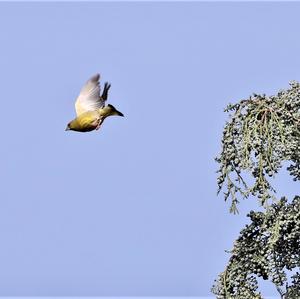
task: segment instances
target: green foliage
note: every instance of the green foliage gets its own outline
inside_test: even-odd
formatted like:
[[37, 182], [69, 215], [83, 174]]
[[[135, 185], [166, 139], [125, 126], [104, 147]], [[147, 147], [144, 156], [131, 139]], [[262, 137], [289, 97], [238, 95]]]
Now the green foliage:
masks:
[[276, 192], [270, 182], [270, 178], [274, 177], [282, 165], [285, 160], [290, 162], [288, 170], [295, 180], [300, 180], [300, 83], [292, 81], [289, 89], [279, 91], [277, 95], [273, 96], [259, 95], [254, 94], [247, 99], [243, 100], [236, 104], [230, 104], [224, 111], [232, 113], [229, 122], [226, 123], [223, 134], [221, 154], [215, 160], [220, 164], [218, 182], [219, 191], [224, 190], [225, 200], [231, 198], [231, 206], [230, 211], [234, 213], [238, 212], [237, 207], [240, 198], [247, 198], [251, 195], [259, 198], [261, 204], [267, 207], [270, 199], [274, 200]]
[[251, 211], [248, 216], [251, 221], [241, 232], [234, 244], [229, 262], [224, 272], [219, 275], [212, 289], [218, 299], [263, 299], [258, 289], [258, 277], [273, 283], [282, 299], [296, 299], [300, 297], [300, 196], [296, 196], [289, 204], [286, 198], [276, 199], [276, 192], [270, 181], [278, 172], [285, 161], [290, 165], [286, 168], [294, 181], [300, 180], [300, 83], [292, 81], [289, 89], [280, 91], [274, 96], [259, 95], [255, 94], [249, 98], [226, 108], [225, 112], [231, 112], [230, 118], [224, 128], [221, 153], [216, 160], [219, 164], [218, 191], [224, 190], [225, 200], [230, 199], [231, 203], [230, 211], [236, 213], [240, 198], [257, 197], [262, 205], [266, 208], [263, 213]]
[[299, 270], [300, 264], [300, 197], [296, 196], [292, 202], [288, 203], [286, 198], [282, 198], [278, 203], [274, 203], [269, 207], [267, 212], [255, 212], [251, 211], [249, 215], [251, 223], [242, 230], [238, 239], [237, 239], [231, 252], [232, 255], [224, 272], [220, 274], [214, 285], [212, 290], [218, 299], [247, 299], [262, 298], [261, 294], [257, 291], [258, 287], [257, 277], [272, 281], [275, 285], [282, 298], [289, 299], [293, 299], [300, 298], [300, 274], [298, 273], [292, 276], [292, 283], [287, 283], [287, 270]]

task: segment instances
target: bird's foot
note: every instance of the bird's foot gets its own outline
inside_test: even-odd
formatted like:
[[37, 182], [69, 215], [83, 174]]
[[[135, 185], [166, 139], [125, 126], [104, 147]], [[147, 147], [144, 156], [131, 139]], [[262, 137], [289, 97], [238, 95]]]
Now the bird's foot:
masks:
[[100, 129], [101, 125], [103, 121], [102, 117], [101, 119], [99, 119], [98, 123], [95, 129], [96, 130]]

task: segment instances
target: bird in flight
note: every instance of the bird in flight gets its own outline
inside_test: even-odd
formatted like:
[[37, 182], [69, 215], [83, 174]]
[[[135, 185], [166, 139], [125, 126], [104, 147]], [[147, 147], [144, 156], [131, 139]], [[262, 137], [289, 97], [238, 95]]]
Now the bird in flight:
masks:
[[99, 129], [103, 122], [106, 117], [115, 115], [120, 116], [125, 116], [120, 112], [113, 106], [109, 104], [105, 105], [108, 96], [108, 92], [111, 86], [108, 82], [105, 82], [102, 94], [100, 96], [101, 90], [99, 81], [100, 77], [100, 74], [96, 74], [88, 80], [81, 90], [79, 95], [76, 100], [75, 104], [75, 108], [77, 117], [68, 123], [66, 130], [71, 130], [81, 132], [87, 132]]

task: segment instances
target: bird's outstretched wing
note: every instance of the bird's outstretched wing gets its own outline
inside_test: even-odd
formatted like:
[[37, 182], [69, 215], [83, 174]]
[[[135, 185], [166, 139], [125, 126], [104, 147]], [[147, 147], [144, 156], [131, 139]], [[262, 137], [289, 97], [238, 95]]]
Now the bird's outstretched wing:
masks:
[[88, 80], [84, 86], [82, 88], [79, 95], [76, 100], [75, 107], [76, 112], [77, 116], [87, 111], [91, 111], [99, 109], [105, 106], [105, 99], [102, 98], [104, 97], [100, 97], [100, 82], [99, 84], [100, 75], [96, 74]]

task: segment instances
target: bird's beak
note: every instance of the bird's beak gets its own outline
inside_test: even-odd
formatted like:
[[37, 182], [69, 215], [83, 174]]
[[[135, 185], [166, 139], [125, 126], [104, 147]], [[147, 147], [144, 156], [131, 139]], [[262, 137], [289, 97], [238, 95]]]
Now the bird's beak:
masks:
[[67, 126], [65, 130], [66, 131], [67, 131], [71, 129]]

